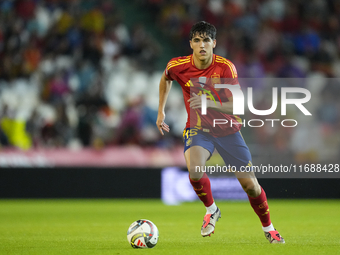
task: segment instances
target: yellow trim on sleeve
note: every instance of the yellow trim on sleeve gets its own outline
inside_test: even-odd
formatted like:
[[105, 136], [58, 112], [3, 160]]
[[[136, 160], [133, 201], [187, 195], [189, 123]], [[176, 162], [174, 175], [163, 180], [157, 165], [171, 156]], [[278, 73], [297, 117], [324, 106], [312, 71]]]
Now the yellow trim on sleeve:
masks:
[[232, 74], [232, 78], [236, 78], [237, 76], [237, 74], [235, 66], [229, 61], [223, 58], [216, 58], [216, 62], [221, 63], [228, 65], [230, 69]]

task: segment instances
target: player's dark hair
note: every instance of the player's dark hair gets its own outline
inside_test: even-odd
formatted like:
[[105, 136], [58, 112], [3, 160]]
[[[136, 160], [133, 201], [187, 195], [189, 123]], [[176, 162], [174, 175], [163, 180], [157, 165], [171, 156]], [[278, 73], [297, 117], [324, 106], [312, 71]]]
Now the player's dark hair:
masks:
[[199, 21], [201, 22], [198, 22], [192, 26], [189, 36], [190, 40], [197, 34], [200, 35], [205, 35], [209, 36], [212, 40], [216, 39], [216, 27], [209, 23], [204, 21]]

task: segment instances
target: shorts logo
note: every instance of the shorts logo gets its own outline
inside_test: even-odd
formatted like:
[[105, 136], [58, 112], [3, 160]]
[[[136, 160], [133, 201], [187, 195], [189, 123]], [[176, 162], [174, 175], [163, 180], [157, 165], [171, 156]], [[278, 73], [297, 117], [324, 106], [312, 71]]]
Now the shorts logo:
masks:
[[190, 146], [192, 143], [192, 138], [189, 138], [186, 142], [186, 146]]

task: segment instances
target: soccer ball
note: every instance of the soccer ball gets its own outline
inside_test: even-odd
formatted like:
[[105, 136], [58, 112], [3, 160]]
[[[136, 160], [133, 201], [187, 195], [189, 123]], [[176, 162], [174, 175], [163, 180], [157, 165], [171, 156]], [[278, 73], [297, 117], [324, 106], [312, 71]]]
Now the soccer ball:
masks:
[[131, 224], [127, 232], [127, 239], [133, 248], [152, 248], [156, 245], [158, 241], [159, 235], [158, 229], [154, 223], [150, 221], [145, 219], [141, 219], [136, 221]]

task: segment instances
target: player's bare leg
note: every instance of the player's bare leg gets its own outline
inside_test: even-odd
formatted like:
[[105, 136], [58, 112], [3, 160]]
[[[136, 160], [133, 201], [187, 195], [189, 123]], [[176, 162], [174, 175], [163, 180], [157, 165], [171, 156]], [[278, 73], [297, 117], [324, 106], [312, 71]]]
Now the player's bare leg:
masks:
[[206, 214], [204, 217], [203, 224], [201, 230], [201, 234], [204, 238], [206, 236], [211, 236], [211, 233], [214, 233], [216, 223], [221, 216], [221, 213], [219, 209], [216, 205], [213, 199], [210, 185], [210, 181], [206, 173], [202, 172], [202, 166], [204, 167], [207, 161], [210, 156], [210, 152], [204, 148], [200, 146], [191, 146], [185, 153], [185, 157], [189, 173], [190, 182], [199, 198], [203, 202], [206, 207]]
[[276, 230], [271, 222], [270, 217], [269, 209], [265, 192], [259, 184], [255, 175], [252, 171], [249, 173], [237, 173], [235, 174], [239, 181], [242, 187], [247, 194], [251, 205], [255, 212], [258, 216], [262, 224], [262, 228], [264, 232], [266, 237], [270, 243], [285, 243], [284, 239], [280, 235]]
[[210, 156], [210, 152], [206, 149], [200, 146], [193, 146], [186, 150], [184, 155], [189, 173], [190, 179], [197, 181], [203, 177], [204, 173], [205, 172], [199, 171], [202, 170], [195, 167], [197, 166], [205, 166], [206, 162]]

